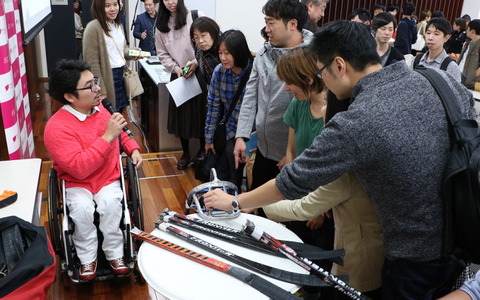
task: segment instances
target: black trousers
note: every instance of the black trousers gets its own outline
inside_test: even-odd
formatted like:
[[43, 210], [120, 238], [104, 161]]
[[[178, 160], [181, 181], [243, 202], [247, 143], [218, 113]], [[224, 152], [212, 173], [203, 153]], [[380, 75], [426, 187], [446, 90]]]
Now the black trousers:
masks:
[[279, 173], [280, 171], [277, 166], [278, 162], [264, 157], [260, 150], [257, 148], [255, 160], [252, 171], [252, 184], [251, 189], [257, 188], [270, 180], [275, 178]]

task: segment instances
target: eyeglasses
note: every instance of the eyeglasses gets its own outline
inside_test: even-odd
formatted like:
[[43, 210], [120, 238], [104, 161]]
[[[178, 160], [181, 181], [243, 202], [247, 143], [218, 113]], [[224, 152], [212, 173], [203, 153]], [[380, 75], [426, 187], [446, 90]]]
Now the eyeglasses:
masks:
[[209, 33], [203, 33], [205, 34], [201, 34], [200, 36], [194, 36], [192, 40], [192, 41], [197, 42], [201, 40], [204, 40], [210, 36]]
[[332, 60], [331, 60], [321, 68], [313, 74], [319, 79], [323, 79], [323, 77], [322, 72], [331, 65], [334, 60], [333, 58]]
[[95, 87], [100, 85], [99, 84], [100, 80], [99, 77], [94, 77], [93, 81], [89, 86], [82, 88], [77, 88], [76, 91], [81, 90], [85, 90], [89, 89], [93, 92], [95, 92]]

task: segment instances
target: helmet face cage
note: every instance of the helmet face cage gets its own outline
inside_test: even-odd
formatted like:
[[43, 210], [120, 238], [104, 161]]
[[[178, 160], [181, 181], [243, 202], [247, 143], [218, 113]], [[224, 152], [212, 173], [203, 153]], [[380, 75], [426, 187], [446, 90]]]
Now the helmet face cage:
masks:
[[187, 198], [186, 203], [186, 215], [190, 209], [194, 209], [200, 217], [208, 220], [229, 219], [235, 218], [240, 215], [240, 210], [237, 208], [229, 211], [225, 211], [217, 209], [210, 210], [205, 207], [203, 195], [208, 192], [215, 189], [220, 189], [231, 195], [237, 196], [238, 193], [236, 185], [230, 182], [226, 181], [222, 181], [217, 178], [216, 170], [213, 167], [210, 172], [210, 181], [197, 186], [191, 190]]

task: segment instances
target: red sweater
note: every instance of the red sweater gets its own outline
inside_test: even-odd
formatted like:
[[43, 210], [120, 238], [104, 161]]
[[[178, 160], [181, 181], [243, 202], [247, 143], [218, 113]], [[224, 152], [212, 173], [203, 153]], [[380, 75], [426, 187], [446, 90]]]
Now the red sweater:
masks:
[[[60, 179], [66, 180], [66, 187], [82, 187], [88, 189], [91, 193], [96, 193], [103, 187], [119, 179], [120, 177], [119, 154], [119, 139], [114, 139], [110, 144], [101, 137], [105, 132], [107, 123], [111, 115], [102, 105], [99, 105], [100, 110], [89, 116], [84, 121], [80, 121], [77, 117], [62, 108], [50, 118], [45, 128], [44, 139], [44, 143], [54, 162], [53, 165], [57, 172]], [[126, 154], [131, 155], [132, 151], [140, 148], [135, 140], [129, 137], [126, 133], [122, 131], [121, 136], [122, 145]]]

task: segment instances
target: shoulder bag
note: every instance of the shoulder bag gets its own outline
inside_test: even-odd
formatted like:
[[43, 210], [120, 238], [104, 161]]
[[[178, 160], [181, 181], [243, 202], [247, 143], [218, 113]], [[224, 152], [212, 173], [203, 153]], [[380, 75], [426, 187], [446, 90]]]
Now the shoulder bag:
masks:
[[245, 86], [250, 74], [251, 70], [251, 65], [250, 65], [243, 76], [241, 81], [232, 100], [229, 110], [225, 116], [221, 118], [217, 125], [214, 133], [213, 142], [216, 154], [219, 154], [224, 152], [226, 148], [226, 140], [227, 132], [226, 125], [238, 102], [240, 96]]
[[123, 76], [124, 78], [125, 89], [126, 91], [127, 97], [130, 101], [133, 97], [140, 95], [144, 93], [144, 90], [141, 82], [137, 72], [133, 70], [128, 66], [128, 62], [125, 60], [124, 55], [120, 50], [118, 46], [114, 40], [114, 44], [123, 60], [125, 61], [124, 72]]

